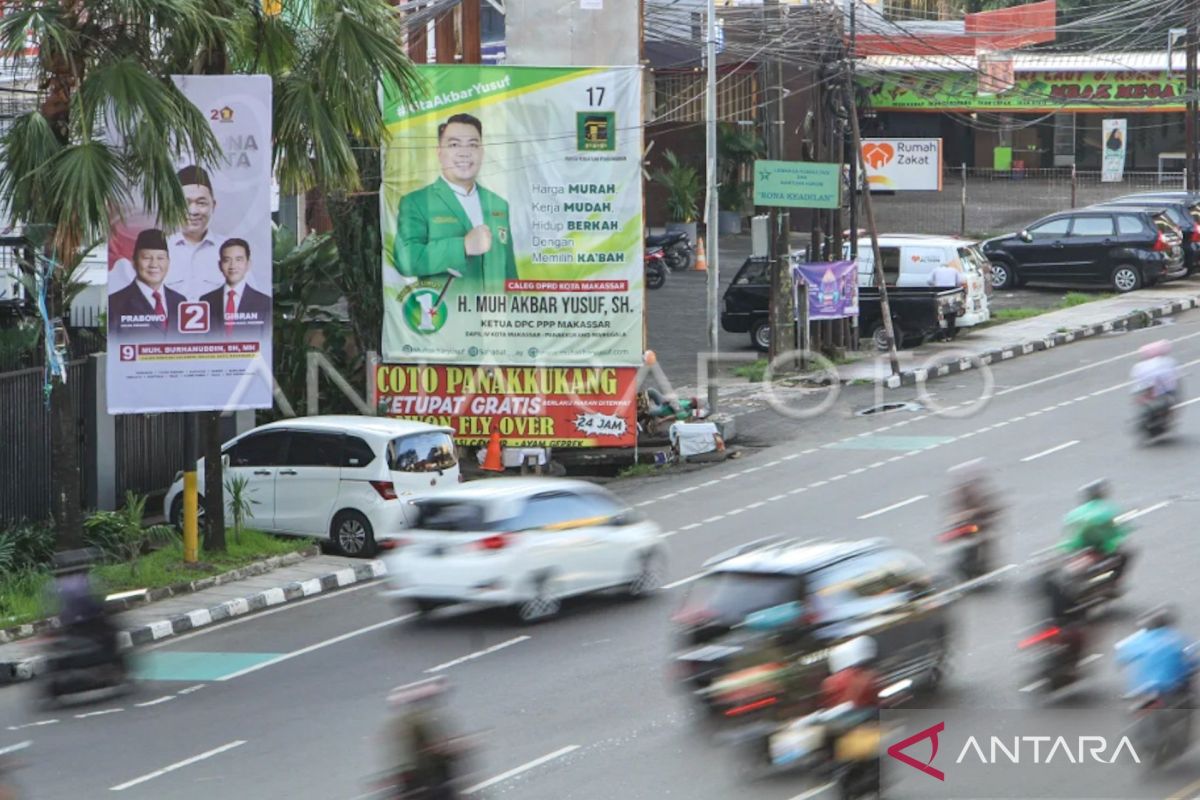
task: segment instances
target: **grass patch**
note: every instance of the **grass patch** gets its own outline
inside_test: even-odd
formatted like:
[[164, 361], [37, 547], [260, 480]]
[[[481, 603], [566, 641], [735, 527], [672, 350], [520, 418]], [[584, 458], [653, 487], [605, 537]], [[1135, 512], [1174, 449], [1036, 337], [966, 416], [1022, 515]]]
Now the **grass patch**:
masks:
[[[226, 553], [208, 553], [201, 550], [199, 558], [204, 568], [190, 568], [183, 565], [182, 541], [177, 541], [138, 559], [136, 573], [132, 574], [128, 563], [100, 564], [91, 571], [97, 590], [105, 594], [135, 589], [164, 587], [222, 573], [266, 558], [298, 551], [311, 546], [314, 540], [306, 538], [282, 538], [252, 530], [244, 530], [236, 542], [229, 536]], [[52, 580], [50, 572], [29, 570], [0, 576], [0, 628], [31, 622], [45, 616], [43, 604], [48, 583]]]
[[1060, 303], [1058, 308], [1069, 308], [1088, 303], [1113, 297], [1113, 293], [1095, 294], [1091, 294], [1079, 292], [1068, 292]]
[[1023, 320], [1046, 313], [1055, 309], [1030, 308], [1032, 307], [1018, 307], [1020, 308], [999, 309], [992, 312], [991, 317], [991, 321], [996, 322], [1006, 322]]
[[993, 310], [988, 324], [1002, 323], [1022, 320], [1059, 310], [1074, 307], [1088, 303], [1110, 298], [1115, 295], [1108, 293], [1093, 294], [1080, 292], [1069, 292], [1055, 306], [1044, 308], [1023, 307]]
[[658, 473], [660, 469], [657, 465], [637, 463], [623, 468], [618, 472], [617, 478], [627, 478], [644, 477]]
[[753, 383], [762, 382], [769, 363], [768, 359], [762, 358], [751, 363], [743, 364], [736, 366], [733, 371], [734, 375], [740, 377], [744, 378]]

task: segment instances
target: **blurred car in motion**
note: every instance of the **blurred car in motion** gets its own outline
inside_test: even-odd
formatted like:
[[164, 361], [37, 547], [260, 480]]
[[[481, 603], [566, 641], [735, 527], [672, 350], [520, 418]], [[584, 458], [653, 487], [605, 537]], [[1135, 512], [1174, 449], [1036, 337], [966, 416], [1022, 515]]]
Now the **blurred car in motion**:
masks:
[[657, 590], [665, 572], [665, 555], [659, 536], [660, 528], [606, 490], [584, 481], [532, 477], [488, 479], [469, 483], [435, 496], [412, 501], [415, 518], [410, 529], [382, 544], [390, 588], [384, 593], [423, 614], [443, 605], [464, 603], [515, 607], [520, 620], [530, 624], [557, 615], [565, 598], [620, 587], [635, 597]]
[[675, 619], [678, 639], [674, 664], [678, 679], [713, 711], [721, 710], [706, 689], [725, 674], [745, 669], [755, 636], [742, 625], [749, 615], [786, 604], [798, 604], [803, 610], [793, 630], [784, 632], [788, 662], [810, 668], [803, 680], [815, 697], [820, 681], [827, 676], [826, 656], [830, 647], [859, 635], [870, 635], [878, 645], [878, 671], [886, 683], [909, 679], [928, 690], [936, 689], [944, 676], [950, 656], [950, 623], [947, 600], [921, 559], [880, 539], [857, 541], [802, 541], [778, 538], [751, 543], [718, 556], [706, 563], [704, 575], [693, 583]]
[[[288, 419], [263, 425], [222, 445], [225, 477], [244, 477], [246, 497], [252, 504], [252, 523], [256, 530], [328, 538], [344, 556], [372, 556], [376, 550], [376, 538], [406, 527], [413, 521], [406, 516], [408, 498], [458, 484], [460, 476], [451, 429], [418, 422], [379, 417], [330, 415]], [[183, 480], [180, 472], [164, 498], [164, 510], [175, 527], [181, 527]], [[203, 458], [196, 469], [204, 475]]]

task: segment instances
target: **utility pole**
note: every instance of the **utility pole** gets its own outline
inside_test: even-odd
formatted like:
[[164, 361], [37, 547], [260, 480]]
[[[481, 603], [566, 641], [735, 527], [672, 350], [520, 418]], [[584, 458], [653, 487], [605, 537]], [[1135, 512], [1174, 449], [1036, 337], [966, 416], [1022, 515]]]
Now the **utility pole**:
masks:
[[[858, 155], [852, 155], [849, 160], [849, 195], [850, 199], [849, 216], [849, 252], [851, 260], [856, 260], [858, 251]], [[850, 0], [850, 12], [847, 62], [851, 89], [849, 93], [847, 110], [850, 117], [857, 118], [856, 95], [854, 90], [855, 84], [856, 50], [856, 11], [859, 0]], [[850, 144], [854, 144], [854, 136]]]
[[[880, 293], [881, 315], [888, 345], [889, 357], [892, 374], [896, 376], [900, 375], [900, 370], [886, 282], [883, 269], [869, 185], [863, 191], [864, 210], [873, 253], [875, 283]], [[863, 160], [860, 128], [857, 110], [854, 104], [854, 89], [850, 70], [846, 70], [844, 74], [847, 97], [850, 104], [850, 118], [855, 158], [864, 174], [866, 173], [866, 166]]]
[[1185, 110], [1186, 163], [1185, 190], [1196, 190], [1200, 182], [1198, 172], [1200, 168], [1200, 159], [1197, 152], [1197, 113], [1198, 109], [1197, 96], [1197, 47], [1200, 34], [1200, 4], [1194, 0], [1189, 3], [1189, 14], [1186, 41], [1186, 84], [1187, 100]]
[[[706, 219], [708, 270], [706, 275], [707, 303], [707, 331], [709, 352], [714, 358], [718, 351], [718, 341], [719, 247], [717, 183], [717, 66], [715, 0], [707, 0], [706, 27], [707, 84], [706, 107]], [[707, 392], [707, 405], [710, 412], [716, 411], [719, 395], [717, 382], [710, 380]]]
[[[769, 356], [772, 360], [786, 352], [794, 351], [795, 321], [792, 314], [790, 263], [790, 212], [773, 206], [769, 210], [770, 244], [770, 339]], [[784, 160], [784, 112], [783, 65], [777, 57], [770, 61], [768, 85], [776, 93], [773, 102], [767, 102], [769, 129], [767, 135], [768, 158], [772, 160]], [[764, 11], [768, 28], [777, 33], [783, 30], [783, 10], [778, 0], [766, 0]]]

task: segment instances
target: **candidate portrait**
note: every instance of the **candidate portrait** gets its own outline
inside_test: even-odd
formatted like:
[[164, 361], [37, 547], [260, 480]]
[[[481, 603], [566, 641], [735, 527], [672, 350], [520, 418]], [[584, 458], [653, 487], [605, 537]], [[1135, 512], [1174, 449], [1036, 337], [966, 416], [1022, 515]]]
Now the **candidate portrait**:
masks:
[[261, 327], [269, 323], [271, 316], [271, 297], [249, 286], [248, 279], [252, 267], [250, 244], [243, 239], [230, 237], [219, 246], [219, 270], [225, 281], [221, 287], [202, 296], [201, 301], [208, 304], [212, 332], [231, 334], [238, 328]]
[[108, 296], [108, 326], [110, 331], [168, 333], [175, 328], [180, 303], [185, 302], [185, 297], [166, 285], [170, 269], [170, 256], [166, 237], [159, 229], [147, 229], [140, 232], [135, 243], [133, 254], [134, 279], [125, 287]]

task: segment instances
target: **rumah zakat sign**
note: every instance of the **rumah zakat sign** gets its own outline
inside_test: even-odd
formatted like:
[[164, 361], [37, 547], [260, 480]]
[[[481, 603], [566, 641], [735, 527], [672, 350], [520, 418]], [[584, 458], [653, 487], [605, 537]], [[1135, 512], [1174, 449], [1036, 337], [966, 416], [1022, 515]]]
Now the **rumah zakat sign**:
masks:
[[458, 444], [485, 444], [492, 433], [498, 431], [507, 447], [630, 447], [636, 443], [636, 390], [637, 368], [594, 367], [513, 367], [377, 364], [373, 383], [375, 408], [383, 415], [454, 428]]
[[940, 191], [942, 187], [942, 139], [895, 138], [891, 139], [862, 139], [862, 150], [863, 160], [866, 165], [866, 180], [873, 191]]

